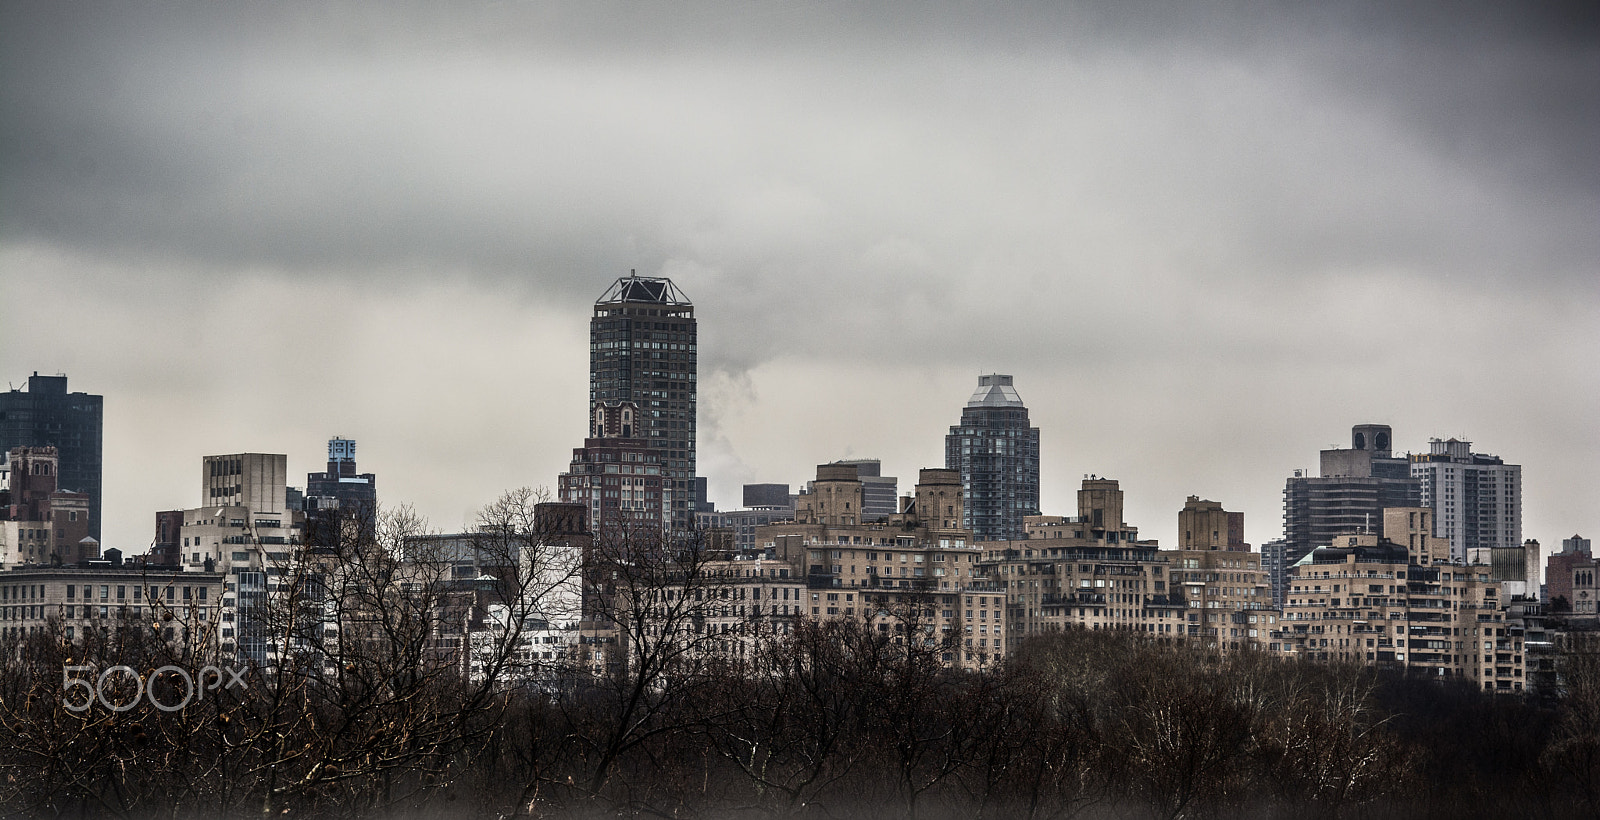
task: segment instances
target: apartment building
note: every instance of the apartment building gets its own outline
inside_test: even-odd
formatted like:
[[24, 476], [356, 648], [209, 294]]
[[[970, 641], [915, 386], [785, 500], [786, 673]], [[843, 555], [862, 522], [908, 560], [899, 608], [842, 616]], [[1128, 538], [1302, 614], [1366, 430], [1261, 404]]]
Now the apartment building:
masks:
[[[761, 527], [776, 522], [793, 520], [795, 511], [793, 505], [777, 506], [751, 506], [747, 504], [747, 508], [734, 510], [717, 510], [696, 512], [696, 527], [701, 530], [724, 529], [732, 534], [735, 549], [741, 553], [756, 550], [756, 532]], [[869, 518], [871, 507], [870, 500], [867, 504]]]
[[1282, 634], [1296, 654], [1321, 660], [1350, 660], [1443, 677], [1461, 677], [1491, 691], [1522, 691], [1526, 685], [1522, 621], [1509, 616], [1489, 566], [1460, 564], [1438, 559], [1449, 554], [1449, 540], [1432, 537], [1431, 508], [1392, 509], [1385, 517], [1385, 533], [1341, 536], [1333, 545], [1316, 549], [1291, 567]]
[[1243, 539], [1244, 514], [1224, 510], [1220, 504], [1190, 496], [1178, 516], [1179, 549], [1162, 551], [1161, 555], [1168, 563], [1171, 590], [1187, 607], [1188, 637], [1199, 639], [1214, 649], [1233, 650], [1255, 646], [1275, 628], [1279, 614], [1273, 600], [1269, 568], [1260, 553], [1252, 552]]
[[1180, 515], [1180, 532], [1201, 533], [1200, 524], [1206, 524], [1203, 537], [1197, 535], [1187, 543], [1208, 545], [1192, 549], [1162, 550], [1155, 541], [1140, 541], [1137, 529], [1123, 519], [1124, 494], [1115, 480], [1091, 476], [1082, 482], [1077, 516], [1028, 516], [1025, 541], [989, 544], [984, 563], [1007, 593], [1009, 618], [1017, 637], [1067, 628], [1118, 629], [1200, 641], [1219, 651], [1268, 647], [1270, 632], [1277, 627], [1278, 613], [1271, 605], [1270, 588], [1259, 555], [1242, 548], [1242, 516], [1193, 497]]
[[1562, 551], [1553, 553], [1548, 557], [1545, 574], [1546, 584], [1545, 600], [1550, 601], [1552, 613], [1559, 613], [1592, 619], [1596, 614], [1596, 592], [1595, 579], [1600, 576], [1600, 563], [1592, 553], [1591, 540], [1575, 533], [1571, 538], [1563, 539]]
[[1024, 519], [1025, 540], [985, 543], [984, 569], [1004, 592], [1008, 619], [1015, 637], [1070, 628], [1123, 629], [1175, 636], [1185, 633], [1183, 605], [1170, 597], [1168, 567], [1158, 556], [1155, 541], [1138, 541], [1137, 530], [1123, 520], [1123, 494], [1116, 480], [1088, 477], [1078, 492], [1078, 516], [1029, 516]]
[[858, 617], [857, 608], [863, 606], [856, 592], [808, 593], [806, 581], [789, 563], [754, 553], [735, 553], [705, 563], [692, 583], [665, 587], [646, 607], [646, 617], [665, 628], [679, 631], [689, 651], [686, 660], [695, 661], [713, 657], [740, 663], [754, 659], [762, 642], [791, 633], [795, 624], [806, 617]]
[[1415, 507], [1421, 505], [1421, 479], [1414, 476], [1408, 457], [1392, 453], [1392, 428], [1379, 424], [1361, 424], [1351, 428], [1351, 447], [1326, 449], [1320, 452], [1320, 476], [1311, 476], [1307, 470], [1298, 470], [1286, 481], [1284, 493], [1284, 574], [1272, 576], [1276, 600], [1282, 600], [1288, 567], [1319, 546], [1328, 546], [1337, 536], [1378, 531], [1383, 519], [1383, 510], [1393, 507]]
[[645, 417], [638, 405], [630, 401], [595, 402], [593, 407], [590, 434], [583, 447], [574, 449], [569, 470], [558, 477], [558, 490], [561, 501], [583, 505], [596, 532], [606, 532], [612, 537], [619, 537], [622, 531], [654, 536], [673, 525], [674, 505], [673, 482], [665, 465], [663, 451], [646, 437]]
[[180, 568], [190, 572], [219, 572], [225, 576], [220, 630], [222, 649], [260, 663], [270, 662], [272, 646], [265, 623], [270, 596], [284, 592], [284, 579], [293, 575], [304, 530], [304, 511], [291, 509], [287, 502], [287, 457], [282, 454], [242, 453], [202, 457], [201, 496], [204, 506], [183, 510], [178, 548]]
[[1472, 452], [1472, 442], [1453, 438], [1446, 440], [1430, 439], [1429, 453], [1410, 455], [1410, 472], [1420, 483], [1420, 505], [1434, 509], [1437, 534], [1448, 539], [1452, 558], [1459, 561], [1472, 559], [1472, 551], [1479, 549], [1514, 548], [1521, 545], [1521, 474], [1519, 465], [1507, 464], [1498, 456]]
[[810, 492], [800, 495], [794, 521], [774, 523], [758, 529], [757, 543], [763, 552], [803, 573], [805, 587], [802, 614], [808, 618], [853, 617], [870, 619], [871, 629], [893, 634], [894, 641], [939, 649], [945, 663], [976, 669], [1003, 657], [1008, 645], [1003, 591], [979, 565], [982, 553], [962, 526], [964, 498], [960, 472], [954, 470], [922, 469], [912, 495], [901, 499], [901, 511], [881, 521], [862, 523], [863, 488], [854, 464], [820, 464]]

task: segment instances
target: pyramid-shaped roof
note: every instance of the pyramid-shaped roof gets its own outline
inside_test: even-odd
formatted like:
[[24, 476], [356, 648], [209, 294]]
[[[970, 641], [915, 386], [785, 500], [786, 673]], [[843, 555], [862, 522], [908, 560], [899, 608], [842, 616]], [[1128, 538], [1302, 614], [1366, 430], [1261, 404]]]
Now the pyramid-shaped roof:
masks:
[[967, 407], [1024, 407], [1023, 401], [1012, 385], [1013, 376], [992, 374], [980, 377], [980, 383], [967, 403]]

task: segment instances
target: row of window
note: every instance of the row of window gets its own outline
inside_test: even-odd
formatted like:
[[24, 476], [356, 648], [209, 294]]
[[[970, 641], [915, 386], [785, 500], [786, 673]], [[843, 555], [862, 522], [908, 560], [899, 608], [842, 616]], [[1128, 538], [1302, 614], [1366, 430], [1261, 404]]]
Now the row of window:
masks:
[[[172, 601], [181, 589], [182, 600], [207, 600], [208, 587], [149, 586], [121, 584], [117, 585], [101, 584], [98, 588], [98, 600], [109, 600], [114, 587], [116, 600], [127, 600], [131, 588], [132, 600], [140, 600], [147, 595], [149, 600], [158, 600], [164, 592], [166, 600]], [[49, 584], [33, 584], [0, 586], [0, 600], [19, 600], [42, 599], [47, 596]], [[64, 600], [70, 601], [79, 599], [80, 586], [75, 584], [63, 585], [60, 591]], [[81, 600], [91, 600], [95, 598], [96, 585], [86, 584], [81, 586]]]
[[[125, 619], [142, 620], [144, 616], [144, 607], [139, 605], [56, 605], [0, 606], [0, 620], [10, 621], [19, 620], [39, 620], [58, 613], [61, 618], [68, 620], [79, 619]], [[207, 607], [196, 608], [198, 620], [205, 621], [209, 619], [209, 611]]]

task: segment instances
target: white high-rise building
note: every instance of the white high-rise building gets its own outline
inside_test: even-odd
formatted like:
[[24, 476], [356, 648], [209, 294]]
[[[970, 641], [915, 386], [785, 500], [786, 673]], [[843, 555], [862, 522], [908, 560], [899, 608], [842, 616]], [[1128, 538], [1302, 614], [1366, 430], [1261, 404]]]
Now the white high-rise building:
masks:
[[287, 460], [284, 454], [242, 453], [202, 457], [202, 499], [206, 506], [183, 511], [180, 563], [189, 571], [221, 572], [226, 576], [221, 607], [220, 641], [222, 649], [263, 664], [272, 661], [264, 611], [270, 594], [283, 592], [282, 581], [290, 572], [303, 532], [304, 512], [288, 507], [286, 490]]
[[1431, 439], [1429, 453], [1410, 455], [1410, 474], [1421, 481], [1421, 504], [1434, 510], [1435, 536], [1449, 539], [1451, 560], [1465, 561], [1476, 555], [1477, 550], [1521, 547], [1521, 478], [1519, 465], [1505, 464], [1500, 457], [1471, 452], [1472, 442], [1455, 439], [1441, 440]]

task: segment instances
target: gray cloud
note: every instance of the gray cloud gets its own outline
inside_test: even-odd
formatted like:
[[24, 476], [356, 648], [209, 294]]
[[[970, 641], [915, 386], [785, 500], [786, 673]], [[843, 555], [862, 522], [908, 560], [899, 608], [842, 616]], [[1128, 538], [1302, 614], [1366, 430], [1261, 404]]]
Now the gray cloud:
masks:
[[[363, 461], [387, 476], [386, 497], [437, 506], [446, 519], [511, 483], [551, 483], [581, 431], [586, 305], [627, 268], [675, 277], [701, 315], [702, 455], [722, 501], [736, 501], [739, 480], [802, 480], [816, 460], [880, 452], [903, 477], [942, 459], [941, 438], [979, 371], [1012, 372], [1046, 434], [1047, 496], [1060, 512], [1083, 472], [1119, 475], [1144, 494], [1130, 507], [1157, 536], [1190, 491], [1246, 509], [1256, 541], [1274, 536], [1281, 477], [1360, 420], [1389, 420], [1419, 449], [1429, 435], [1464, 434], [1528, 467], [1529, 529], [1593, 527], [1597, 341], [1600, 186], [1600, 29], [1590, 5], [1012, 3], [814, 4], [759, 7], [731, 2], [680, 5], [518, 3], [296, 6], [8, 4], [0, 16], [0, 243], [6, 304], [47, 294], [93, 320], [92, 329], [36, 314], [8, 321], [0, 365], [12, 377], [51, 367], [140, 409], [121, 432], [173, 442], [178, 499], [131, 498], [107, 533], [142, 533], [153, 506], [187, 503], [193, 461], [205, 451], [302, 448], [311, 470], [322, 437], [361, 434]], [[236, 339], [219, 327], [260, 326]]]

